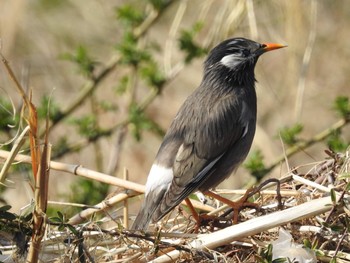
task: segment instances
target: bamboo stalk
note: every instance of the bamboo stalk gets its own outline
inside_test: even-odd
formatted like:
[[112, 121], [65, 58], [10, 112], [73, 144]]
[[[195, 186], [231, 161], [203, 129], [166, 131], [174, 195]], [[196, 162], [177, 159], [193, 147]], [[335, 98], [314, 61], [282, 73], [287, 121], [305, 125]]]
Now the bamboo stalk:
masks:
[[[127, 197], [124, 201], [123, 212], [123, 218], [124, 226], [127, 230], [128, 229], [129, 213], [128, 205], [128, 201]], [[124, 167], [123, 179], [127, 181], [128, 179], [128, 170], [125, 168]]]
[[[128, 189], [133, 190], [139, 193], [144, 193], [145, 188], [144, 185], [128, 181], [118, 178], [102, 173], [98, 172], [85, 168], [78, 164], [68, 164], [54, 161], [50, 161], [50, 169], [65, 172], [72, 174], [77, 175], [91, 179], [101, 182], [117, 186]], [[26, 163], [31, 164], [31, 158], [28, 156], [19, 154], [13, 159], [17, 161]], [[0, 157], [6, 159], [10, 154], [8, 151], [0, 150]]]
[[125, 191], [123, 192], [118, 194], [108, 199], [101, 202], [101, 203], [97, 204], [92, 208], [90, 208], [86, 209], [75, 215], [69, 219], [68, 224], [75, 225], [80, 223], [86, 220], [93, 214], [97, 212], [111, 207], [115, 204], [119, 202], [123, 201], [130, 197], [138, 194], [137, 192], [133, 191]]
[[[92, 213], [95, 213], [106, 208], [105, 204], [103, 203], [114, 204], [118, 202], [123, 201], [127, 198], [140, 194], [144, 193], [145, 189], [144, 185], [125, 180], [118, 178], [102, 173], [98, 172], [88, 169], [76, 164], [69, 164], [53, 161], [52, 160], [49, 164], [50, 169], [58, 171], [65, 172], [94, 180], [105, 183], [113, 185], [129, 190], [124, 193], [112, 198], [95, 205], [96, 208], [91, 208], [87, 209], [72, 217], [69, 222], [71, 224], [77, 224], [88, 218]], [[191, 200], [195, 208], [205, 211], [209, 212], [215, 209], [196, 200]], [[31, 162], [31, 157], [21, 154], [17, 154], [14, 158], [14, 160], [30, 164]], [[6, 159], [10, 156], [10, 152], [2, 150], [0, 150], [0, 158]]]

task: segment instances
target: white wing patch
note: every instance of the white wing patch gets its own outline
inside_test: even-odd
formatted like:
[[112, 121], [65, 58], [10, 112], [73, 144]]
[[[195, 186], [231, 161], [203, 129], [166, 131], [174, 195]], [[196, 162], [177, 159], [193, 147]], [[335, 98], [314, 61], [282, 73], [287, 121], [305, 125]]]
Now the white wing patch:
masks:
[[159, 191], [164, 189], [168, 189], [173, 179], [173, 172], [172, 168], [169, 168], [161, 166], [157, 164], [153, 164], [150, 171], [147, 179], [145, 193], [145, 197], [149, 193], [153, 191]]

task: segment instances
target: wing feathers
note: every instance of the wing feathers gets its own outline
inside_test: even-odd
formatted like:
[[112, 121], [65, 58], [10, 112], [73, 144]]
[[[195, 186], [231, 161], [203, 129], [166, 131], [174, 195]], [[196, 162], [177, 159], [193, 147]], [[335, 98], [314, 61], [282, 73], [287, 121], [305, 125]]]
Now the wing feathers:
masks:
[[[222, 164], [223, 158], [226, 163], [232, 156], [232, 147], [243, 137], [247, 134], [250, 123], [255, 123], [255, 113], [250, 111], [242, 98], [237, 99], [238, 94], [220, 94], [215, 98], [206, 94], [193, 93], [183, 105], [170, 127], [160, 148], [146, 185], [147, 190], [146, 199], [132, 229], [146, 229], [151, 219], [155, 222], [159, 220], [190, 194], [196, 190], [214, 186], [225, 178], [236, 167], [236, 163], [226, 165], [224, 169], [219, 171], [223, 174], [214, 175], [218, 166]], [[196, 100], [191, 96], [196, 96]]]

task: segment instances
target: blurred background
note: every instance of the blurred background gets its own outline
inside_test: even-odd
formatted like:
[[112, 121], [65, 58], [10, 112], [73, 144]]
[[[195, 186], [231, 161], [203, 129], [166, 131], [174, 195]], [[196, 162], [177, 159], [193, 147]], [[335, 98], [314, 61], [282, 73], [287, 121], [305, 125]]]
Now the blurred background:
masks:
[[[44, 127], [44, 118], [49, 108], [51, 121], [50, 140], [52, 147], [52, 160], [74, 164], [122, 178], [124, 168], [129, 169], [129, 180], [144, 184], [163, 135], [184, 99], [200, 84], [202, 76], [202, 64], [209, 49], [228, 37], [244, 37], [257, 41], [287, 44], [288, 48], [266, 54], [260, 59], [256, 68], [258, 103], [258, 125], [248, 167], [265, 168], [275, 164], [267, 176], [280, 177], [286, 174], [289, 167], [298, 167], [323, 160], [331, 140], [335, 140], [340, 149], [346, 147], [350, 139], [348, 127], [334, 132], [324, 140], [288, 158], [288, 166], [277, 161], [292, 144], [309, 140], [341, 119], [335, 105], [336, 98], [349, 96], [350, 68], [350, 39], [349, 35], [350, 7], [348, 1], [326, 1], [278, 0], [264, 1], [242, 0], [109, 0], [75, 1], [47, 0], [0, 0], [0, 27], [1, 51], [25, 89], [32, 92], [32, 99], [38, 110], [41, 132]], [[49, 201], [71, 201], [92, 205], [102, 200], [115, 188], [55, 171], [51, 171]], [[0, 69], [1, 115], [1, 137], [2, 149], [11, 149], [11, 143], [7, 143], [23, 128], [24, 122], [20, 120], [22, 101], [3, 65]], [[31, 169], [27, 165], [13, 167], [8, 177], [15, 183], [1, 188], [2, 203], [10, 204], [17, 213], [32, 199], [33, 194], [29, 185]], [[242, 166], [235, 175], [223, 183], [222, 188], [242, 188], [252, 179], [252, 172]], [[23, 147], [23, 154], [29, 154], [28, 144]]]

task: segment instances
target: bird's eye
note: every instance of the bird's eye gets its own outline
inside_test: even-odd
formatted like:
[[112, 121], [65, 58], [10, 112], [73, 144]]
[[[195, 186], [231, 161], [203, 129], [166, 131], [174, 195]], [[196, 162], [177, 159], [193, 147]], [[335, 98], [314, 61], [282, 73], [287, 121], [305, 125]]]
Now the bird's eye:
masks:
[[244, 49], [241, 51], [243, 56], [246, 57], [250, 55], [250, 51], [248, 49]]

